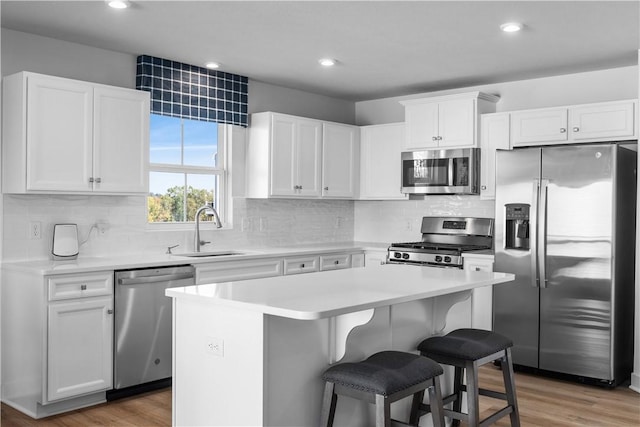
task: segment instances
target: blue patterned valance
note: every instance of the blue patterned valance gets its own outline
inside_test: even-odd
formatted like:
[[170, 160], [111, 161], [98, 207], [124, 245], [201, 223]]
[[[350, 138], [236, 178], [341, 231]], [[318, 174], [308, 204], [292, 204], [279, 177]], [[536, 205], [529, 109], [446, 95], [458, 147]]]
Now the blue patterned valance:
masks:
[[246, 77], [146, 55], [142, 55], [137, 58], [136, 88], [151, 92], [151, 112], [162, 115], [247, 126], [248, 78]]

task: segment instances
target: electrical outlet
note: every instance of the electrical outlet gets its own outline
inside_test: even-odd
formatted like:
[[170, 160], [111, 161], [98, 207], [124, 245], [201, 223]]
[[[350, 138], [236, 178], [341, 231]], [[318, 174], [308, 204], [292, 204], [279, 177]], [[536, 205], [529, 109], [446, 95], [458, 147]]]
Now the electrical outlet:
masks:
[[251, 231], [251, 221], [250, 219], [245, 217], [246, 218], [242, 218], [241, 225], [241, 231], [245, 232], [247, 231]]
[[407, 231], [411, 231], [413, 229], [412, 225], [412, 221], [411, 220], [407, 220], [406, 223], [406, 229]]
[[105, 235], [109, 225], [108, 222], [104, 221], [100, 221], [96, 223], [96, 226], [100, 235]]
[[29, 225], [29, 238], [32, 239], [41, 239], [41, 222], [37, 221], [31, 221]]
[[267, 219], [263, 217], [260, 217], [259, 220], [259, 231], [262, 232], [267, 231]]
[[224, 340], [219, 338], [213, 337], [205, 337], [205, 349], [208, 354], [220, 357], [224, 357]]

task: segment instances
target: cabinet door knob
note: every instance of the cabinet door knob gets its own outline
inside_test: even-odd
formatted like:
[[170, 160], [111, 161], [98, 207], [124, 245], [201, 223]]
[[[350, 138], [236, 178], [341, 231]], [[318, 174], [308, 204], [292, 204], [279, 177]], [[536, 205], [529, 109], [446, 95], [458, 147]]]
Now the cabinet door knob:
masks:
[[93, 177], [89, 177], [89, 183], [93, 183], [94, 182], [94, 178]]
[[435, 136], [433, 136], [432, 139], [433, 141], [437, 141], [439, 139]]
[[482, 185], [481, 188], [482, 190], [486, 190], [487, 188], [487, 186], [486, 185]]
[[573, 132], [579, 132], [579, 127], [573, 127]]
[[481, 268], [479, 267], [475, 267], [475, 271], [481, 271]]
[[339, 264], [339, 260], [337, 260], [333, 263], [337, 265]]
[[108, 309], [107, 312], [107, 314], [111, 315], [111, 313], [112, 315], [114, 311], [113, 310], [113, 309]]
[[305, 265], [303, 262], [301, 265], [301, 268], [304, 268], [305, 266]]
[[81, 290], [85, 290], [87, 289], [87, 285], [86, 284], [82, 284], [80, 288]]
[[329, 190], [329, 187], [324, 187], [324, 190], [327, 191]]
[[442, 136], [438, 136], [437, 138], [438, 140], [442, 140], [443, 139]]
[[560, 133], [566, 133], [566, 128], [560, 128]]
[[97, 183], [101, 183], [101, 178], [96, 178], [95, 181]]

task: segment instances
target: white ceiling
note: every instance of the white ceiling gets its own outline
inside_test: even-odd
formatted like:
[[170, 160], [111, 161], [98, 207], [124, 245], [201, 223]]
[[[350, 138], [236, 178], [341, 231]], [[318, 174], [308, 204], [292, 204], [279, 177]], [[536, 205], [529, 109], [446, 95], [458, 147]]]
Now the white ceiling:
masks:
[[[132, 1], [132, 7], [126, 10], [112, 10], [102, 1], [2, 1], [0, 8], [2, 27], [136, 55], [147, 54], [197, 65], [213, 60], [222, 63], [221, 70], [244, 75], [251, 79], [339, 98], [355, 101], [600, 69], [637, 65], [637, 52], [640, 47], [640, 1], [258, 1]], [[524, 31], [514, 34], [501, 33], [498, 27], [507, 20], [525, 23]], [[334, 57], [340, 62], [333, 69], [322, 69], [317, 62], [320, 57]]]

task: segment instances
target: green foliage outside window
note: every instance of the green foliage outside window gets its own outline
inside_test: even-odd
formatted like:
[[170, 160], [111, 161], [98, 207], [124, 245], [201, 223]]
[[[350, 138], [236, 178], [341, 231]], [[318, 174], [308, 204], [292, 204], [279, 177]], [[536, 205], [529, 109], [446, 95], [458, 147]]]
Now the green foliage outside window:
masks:
[[[174, 222], [195, 221], [195, 214], [198, 209], [214, 199], [213, 191], [209, 191], [205, 189], [201, 189], [190, 186], [187, 187], [186, 202], [186, 215], [185, 217], [184, 186], [175, 186], [168, 189], [165, 194], [149, 194], [148, 199], [148, 222], [152, 223], [163, 222]], [[202, 215], [200, 221], [213, 221], [212, 217]]]

